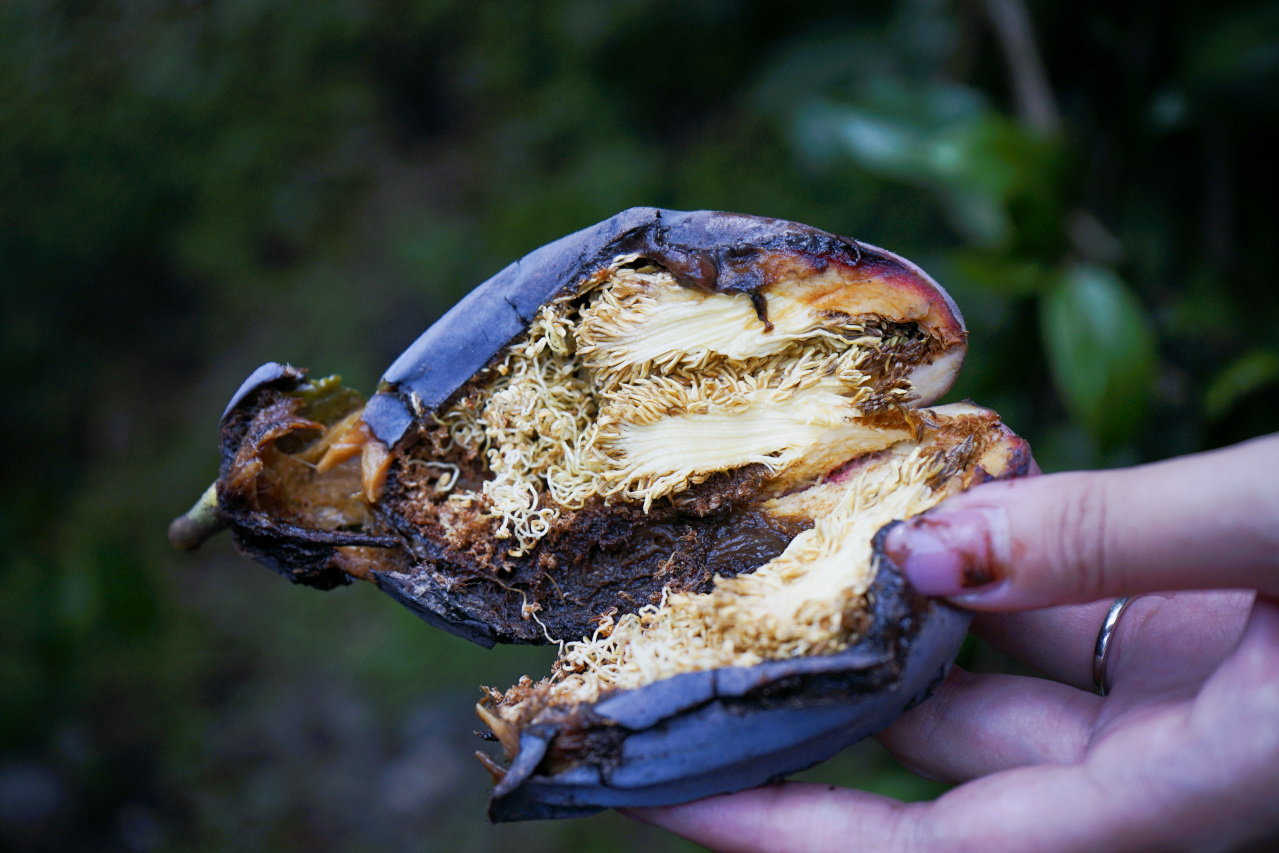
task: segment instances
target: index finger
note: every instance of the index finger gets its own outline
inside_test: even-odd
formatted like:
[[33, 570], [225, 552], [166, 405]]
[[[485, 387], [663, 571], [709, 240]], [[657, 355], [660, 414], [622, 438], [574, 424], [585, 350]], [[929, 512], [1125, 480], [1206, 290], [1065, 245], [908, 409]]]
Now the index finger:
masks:
[[885, 538], [884, 548], [921, 593], [946, 597], [976, 609], [1021, 609], [1171, 589], [1255, 589], [1273, 595], [1279, 591], [1279, 441], [1279, 434], [1221, 450], [1128, 469], [1060, 474], [982, 485], [894, 528]]

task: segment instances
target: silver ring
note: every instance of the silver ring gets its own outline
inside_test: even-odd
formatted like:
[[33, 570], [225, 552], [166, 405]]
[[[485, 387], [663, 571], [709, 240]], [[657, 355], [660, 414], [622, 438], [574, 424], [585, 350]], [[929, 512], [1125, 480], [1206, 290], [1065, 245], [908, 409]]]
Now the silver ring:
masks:
[[1099, 695], [1106, 696], [1111, 690], [1107, 670], [1107, 658], [1116, 627], [1122, 615], [1133, 599], [1132, 597], [1119, 597], [1112, 603], [1101, 626], [1095, 645], [1092, 664], [1092, 671], [1095, 689]]

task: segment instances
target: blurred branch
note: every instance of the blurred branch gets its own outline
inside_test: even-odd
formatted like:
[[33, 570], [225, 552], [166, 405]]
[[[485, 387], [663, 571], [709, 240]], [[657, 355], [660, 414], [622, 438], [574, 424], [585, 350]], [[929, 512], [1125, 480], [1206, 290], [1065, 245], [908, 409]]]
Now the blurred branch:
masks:
[[1060, 115], [1037, 49], [1029, 15], [1023, 0], [986, 0], [985, 7], [1009, 69], [1019, 118], [1028, 127], [1047, 134], [1056, 134], [1060, 127]]

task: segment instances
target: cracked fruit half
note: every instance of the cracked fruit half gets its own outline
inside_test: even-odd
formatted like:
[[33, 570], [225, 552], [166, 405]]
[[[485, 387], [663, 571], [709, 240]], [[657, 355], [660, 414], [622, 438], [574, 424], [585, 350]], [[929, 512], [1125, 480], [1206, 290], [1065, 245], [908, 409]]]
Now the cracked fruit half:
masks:
[[877, 547], [885, 528], [979, 482], [1027, 474], [1030, 451], [992, 412], [967, 403], [934, 406], [960, 369], [967, 339], [958, 310], [939, 286], [914, 265], [886, 251], [793, 223], [732, 213], [631, 209], [537, 250], [482, 284], [409, 347], [367, 401], [333, 379], [309, 380], [292, 366], [265, 364], [235, 394], [222, 419], [220, 479], [170, 530], [176, 545], [191, 548], [214, 530], [229, 526], [240, 549], [295, 581], [325, 589], [359, 579], [374, 583], [433, 624], [477, 642], [559, 643], [560, 655], [548, 677], [486, 692], [477, 710], [505, 754], [480, 757], [495, 779], [489, 815], [497, 820], [572, 816], [608, 807], [666, 804], [753, 786], [812, 764], [882, 727], [926, 694], [954, 658], [967, 628], [968, 616], [914, 592]]

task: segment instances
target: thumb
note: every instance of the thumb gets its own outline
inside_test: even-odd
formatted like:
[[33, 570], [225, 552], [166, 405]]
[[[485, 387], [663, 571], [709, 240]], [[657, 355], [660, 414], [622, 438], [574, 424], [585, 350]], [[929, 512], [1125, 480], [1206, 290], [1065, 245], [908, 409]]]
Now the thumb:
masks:
[[1244, 588], [1279, 594], [1279, 434], [1221, 450], [1128, 469], [1067, 473], [987, 484], [947, 500], [934, 509], [894, 527], [884, 538], [883, 549], [919, 591], [979, 609], [1021, 609], [1161, 590]]

